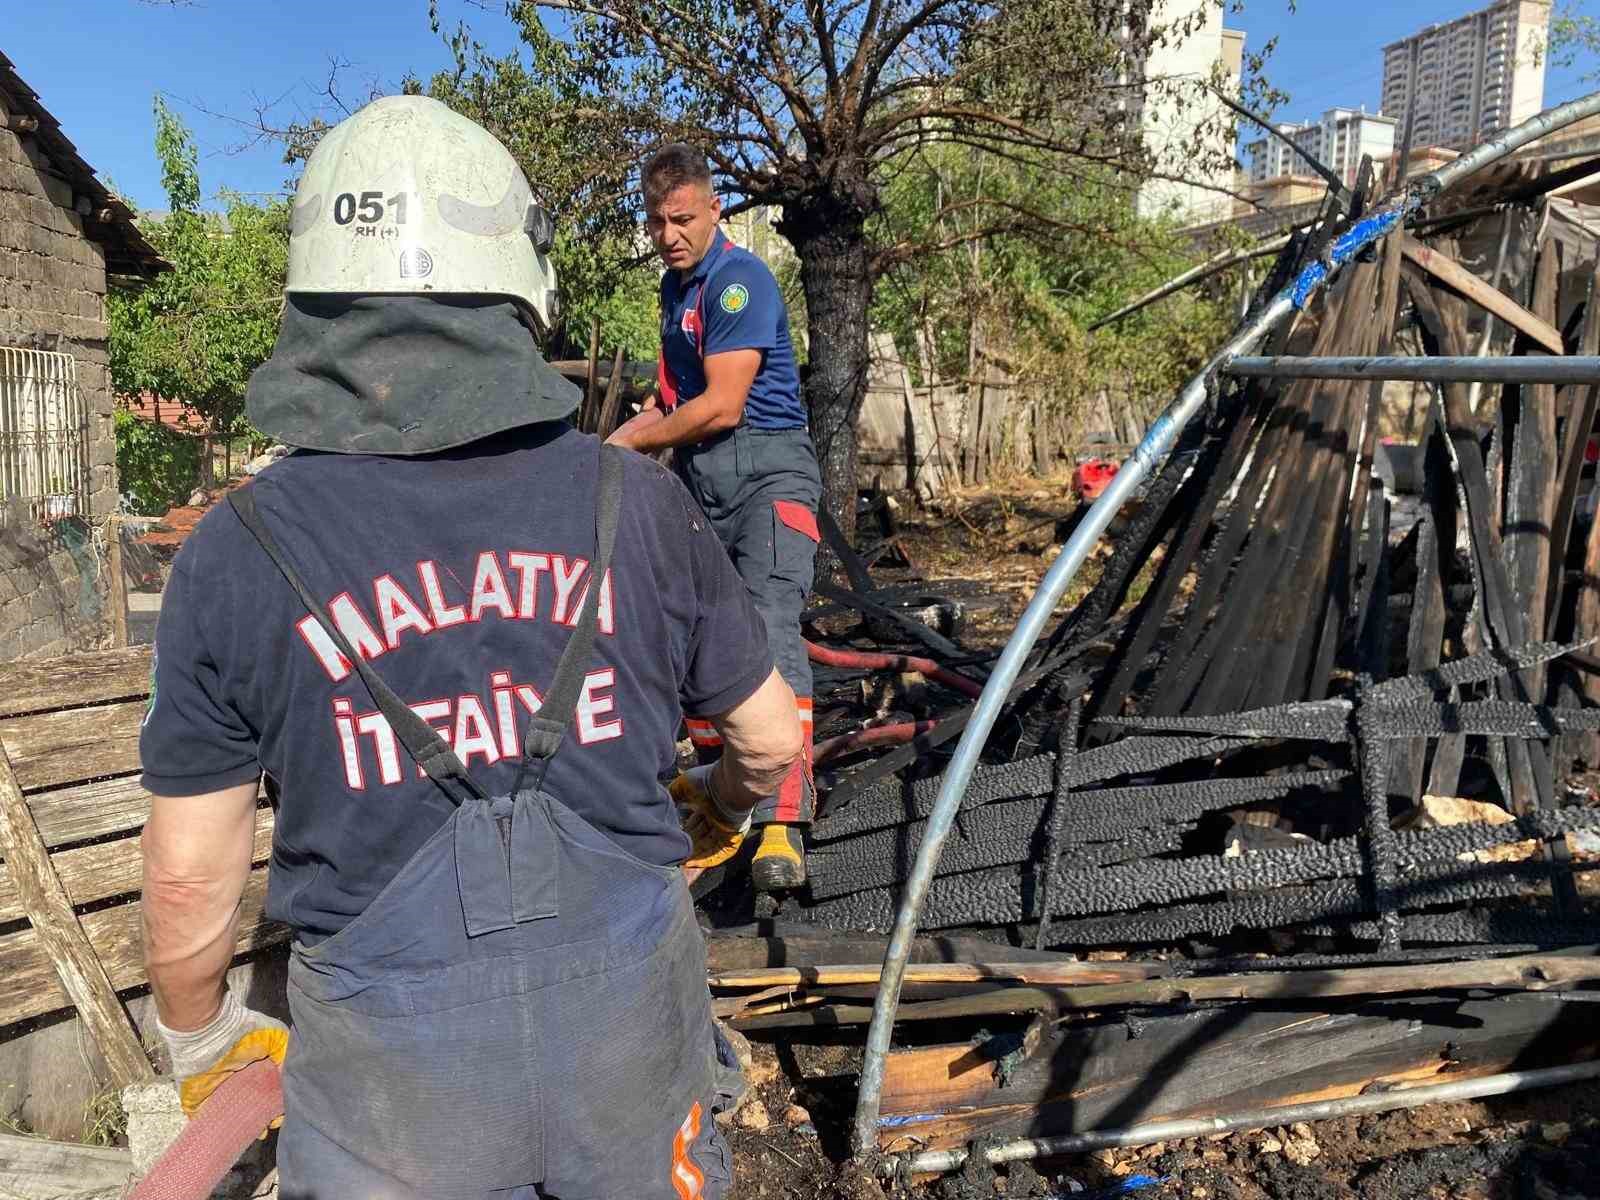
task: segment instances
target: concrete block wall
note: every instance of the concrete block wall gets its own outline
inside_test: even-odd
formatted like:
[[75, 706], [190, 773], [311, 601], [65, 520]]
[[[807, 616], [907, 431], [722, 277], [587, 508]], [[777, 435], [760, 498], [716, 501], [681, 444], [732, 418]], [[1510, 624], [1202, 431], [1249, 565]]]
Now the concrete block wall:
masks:
[[22, 657], [42, 657], [109, 644], [104, 556], [96, 556], [93, 531], [102, 530], [118, 505], [113, 408], [109, 380], [105, 310], [106, 273], [104, 248], [87, 234], [73, 188], [28, 135], [0, 127], [0, 346], [67, 353], [76, 359], [76, 378], [88, 415], [89, 512], [47, 528], [37, 524], [22, 505], [6, 504], [0, 514], [0, 662]]

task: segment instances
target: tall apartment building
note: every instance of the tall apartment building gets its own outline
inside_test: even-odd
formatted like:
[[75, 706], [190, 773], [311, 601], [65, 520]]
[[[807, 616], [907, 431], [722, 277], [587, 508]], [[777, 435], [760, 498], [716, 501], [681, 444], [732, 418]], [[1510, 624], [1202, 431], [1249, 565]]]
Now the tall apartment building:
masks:
[[[1369, 113], [1363, 110], [1337, 107], [1326, 111], [1318, 121], [1300, 124], [1286, 124], [1275, 127], [1315, 158], [1337, 172], [1347, 186], [1354, 185], [1363, 157], [1369, 156], [1376, 162], [1386, 161], [1393, 155], [1396, 141], [1396, 120], [1391, 116]], [[1250, 159], [1249, 182], [1255, 184], [1288, 175], [1309, 175], [1313, 173], [1302, 157], [1280, 139], [1267, 137], [1248, 144], [1245, 150]]]
[[[1159, 0], [1153, 19], [1163, 24], [1190, 24], [1190, 36], [1156, 50], [1142, 66], [1145, 79], [1173, 83], [1184, 92], [1179, 96], [1155, 87], [1141, 106], [1140, 119], [1146, 144], [1157, 170], [1168, 178], [1150, 180], [1139, 192], [1138, 207], [1142, 215], [1172, 215], [1186, 221], [1201, 221], [1229, 214], [1233, 202], [1223, 189], [1232, 189], [1233, 169], [1197, 170], [1193, 152], [1195, 136], [1205, 123], [1228, 115], [1224, 106], [1201, 87], [1220, 66], [1222, 76], [1236, 88], [1242, 68], [1245, 33], [1222, 27], [1222, 7], [1213, 0]], [[1217, 147], [1219, 158], [1232, 158], [1235, 148], [1232, 141]]]
[[1402, 134], [1411, 118], [1413, 147], [1436, 145], [1464, 149], [1536, 114], [1543, 107], [1544, 61], [1551, 7], [1550, 0], [1505, 0], [1449, 22], [1432, 25], [1385, 47], [1381, 110], [1395, 119]]

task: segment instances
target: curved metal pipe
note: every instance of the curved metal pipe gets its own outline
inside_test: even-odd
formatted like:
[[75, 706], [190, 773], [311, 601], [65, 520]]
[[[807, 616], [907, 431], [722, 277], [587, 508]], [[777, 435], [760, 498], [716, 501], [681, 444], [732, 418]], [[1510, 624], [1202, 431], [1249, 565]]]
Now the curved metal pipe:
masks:
[[[986, 1148], [985, 1161], [995, 1164], [1090, 1151], [1112, 1147], [1135, 1147], [1176, 1140], [1348, 1116], [1378, 1113], [1442, 1102], [1466, 1100], [1600, 1078], [1600, 1060], [1591, 1062], [1528, 1070], [1339, 1099], [1252, 1110], [1224, 1116], [1154, 1122], [1124, 1128], [1047, 1138], [1021, 1139]], [[966, 1148], [925, 1152], [911, 1156], [904, 1168], [911, 1173], [932, 1173], [958, 1170], [971, 1155]]]
[[1206, 404], [1209, 375], [1227, 359], [1244, 350], [1293, 310], [1287, 294], [1281, 295], [1212, 359], [1159, 417], [1073, 533], [1046, 574], [990, 676], [948, 768], [907, 883], [886, 956], [865, 1051], [854, 1131], [854, 1151], [864, 1155], [875, 1145], [886, 1054], [904, 972], [915, 933], [917, 918], [960, 802], [987, 737], [1028, 654], [1082, 564], [1125, 501], [1157, 464], [1164, 460], [1185, 425]]
[[1351, 257], [1392, 231], [1436, 193], [1538, 137], [1600, 111], [1600, 91], [1545, 112], [1419, 180], [1402, 200], [1361, 220], [1331, 245], [1322, 261], [1309, 264], [1289, 287], [1285, 288], [1194, 377], [1156, 421], [1069, 540], [1041, 582], [987, 682], [945, 774], [906, 886], [886, 954], [866, 1044], [852, 1135], [853, 1152], [860, 1158], [875, 1152], [885, 1064], [901, 988], [920, 914], [943, 846], [982, 749], [1029, 652], [1091, 549], [1134, 489], [1171, 450], [1183, 428], [1205, 403], [1212, 374], [1227, 360], [1245, 351], [1309, 301], [1312, 294]]

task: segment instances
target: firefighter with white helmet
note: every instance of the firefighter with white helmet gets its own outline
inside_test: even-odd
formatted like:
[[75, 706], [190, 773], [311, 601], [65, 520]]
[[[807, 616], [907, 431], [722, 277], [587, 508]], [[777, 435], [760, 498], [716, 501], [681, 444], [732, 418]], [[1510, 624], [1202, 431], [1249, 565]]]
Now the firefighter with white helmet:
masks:
[[[286, 305], [274, 354], [251, 378], [246, 405], [255, 427], [297, 449], [208, 513], [177, 557], [164, 600], [141, 752], [153, 809], [145, 831], [145, 951], [162, 1040], [191, 1113], [242, 1067], [265, 1057], [283, 1063], [285, 1111], [277, 1152], [285, 1198], [561, 1196], [718, 1197], [729, 1182], [729, 1155], [712, 1119], [737, 1074], [710, 1021], [702, 943], [680, 864], [718, 861], [801, 753], [793, 695], [773, 668], [759, 613], [681, 484], [647, 460], [572, 430], [577, 391], [542, 360], [533, 337], [557, 319], [550, 220], [508, 151], [480, 126], [423, 97], [380, 99], [330, 131], [307, 164], [292, 209]], [[225, 982], [248, 892], [261, 779], [276, 812], [265, 915], [292, 928], [288, 1004], [293, 1030], [249, 1006]], [[728, 749], [714, 771], [666, 788], [683, 708], [712, 717]]]

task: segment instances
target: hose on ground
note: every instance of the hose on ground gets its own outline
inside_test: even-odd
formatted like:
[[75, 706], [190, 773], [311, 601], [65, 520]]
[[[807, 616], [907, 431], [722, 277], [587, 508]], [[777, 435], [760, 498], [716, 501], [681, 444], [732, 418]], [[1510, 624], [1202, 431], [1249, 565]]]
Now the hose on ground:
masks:
[[932, 680], [972, 698], [981, 696], [982, 685], [927, 658], [887, 653], [844, 650], [821, 646], [807, 640], [805, 644], [810, 661], [826, 666], [872, 670], [893, 670], [901, 672], [917, 672]]

